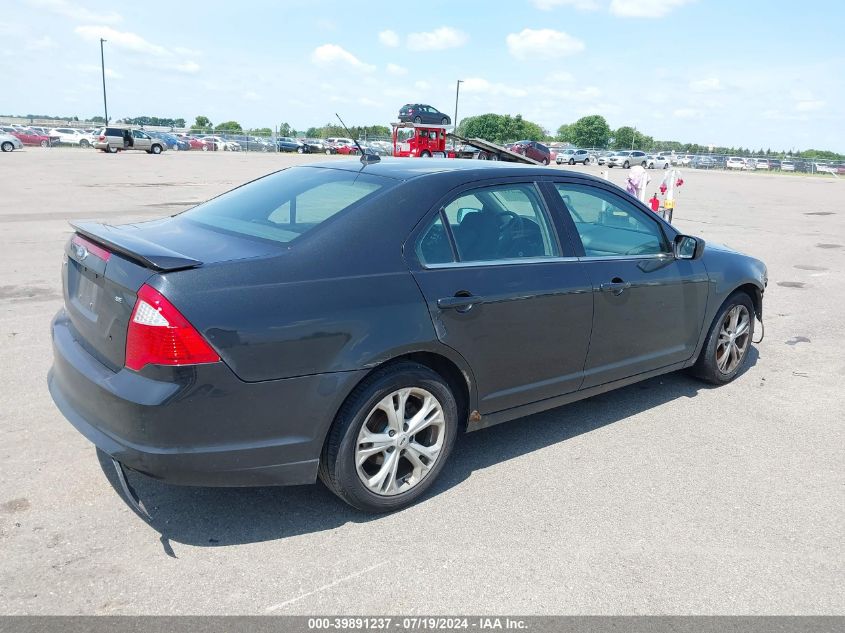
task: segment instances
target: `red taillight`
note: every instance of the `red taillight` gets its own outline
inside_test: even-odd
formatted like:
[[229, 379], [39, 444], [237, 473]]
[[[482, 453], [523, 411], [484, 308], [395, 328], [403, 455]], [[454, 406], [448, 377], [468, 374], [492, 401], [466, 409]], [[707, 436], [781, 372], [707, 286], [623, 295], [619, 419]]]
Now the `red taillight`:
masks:
[[84, 248], [87, 253], [95, 256], [107, 262], [111, 256], [111, 252], [100, 246], [84, 238], [79, 235], [75, 235], [71, 240], [72, 244]]
[[220, 357], [203, 337], [163, 295], [146, 284], [140, 288], [128, 327], [126, 343], [125, 367], [138, 371], [149, 364], [168, 365], [189, 365], [218, 362]]
[[104, 141], [106, 139], [105, 135], [100, 134], [98, 138], [99, 141]]

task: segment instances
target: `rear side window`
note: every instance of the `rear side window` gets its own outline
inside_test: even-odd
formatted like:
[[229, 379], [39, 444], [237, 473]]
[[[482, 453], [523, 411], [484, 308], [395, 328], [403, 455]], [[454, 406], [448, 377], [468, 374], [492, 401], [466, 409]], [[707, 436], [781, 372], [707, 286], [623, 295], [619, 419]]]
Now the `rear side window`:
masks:
[[184, 213], [182, 217], [205, 225], [239, 234], [285, 243], [290, 242], [346, 209], [350, 209], [395, 184], [393, 180], [358, 172], [306, 167], [294, 167], [267, 176], [235, 189]]
[[[509, 184], [466, 191], [444, 207], [443, 212], [435, 217], [418, 242], [417, 254], [424, 265], [454, 262], [454, 257], [448, 237], [450, 233], [456, 247], [459, 262], [484, 262], [557, 256], [559, 252], [552, 228], [534, 184]], [[444, 226], [442, 216], [448, 221], [448, 228]]]

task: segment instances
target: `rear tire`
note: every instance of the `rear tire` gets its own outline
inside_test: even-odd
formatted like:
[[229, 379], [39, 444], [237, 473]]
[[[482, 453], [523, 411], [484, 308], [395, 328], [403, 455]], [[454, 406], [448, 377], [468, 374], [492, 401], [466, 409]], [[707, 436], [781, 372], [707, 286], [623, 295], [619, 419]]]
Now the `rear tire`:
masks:
[[40, 142], [40, 146], [43, 148], [47, 148], [49, 145], [49, 141], [45, 140], [43, 140]]
[[570, 166], [574, 166], [575, 162], [573, 158], [570, 158], [568, 162], [568, 163]]
[[543, 158], [541, 162], [542, 165], [546, 166], [549, 164], [549, 160], [547, 158]]
[[90, 142], [85, 139], [81, 139], [79, 144], [81, 148], [86, 148], [90, 147]]
[[449, 121], [447, 117], [443, 117], [441, 120], [441, 125], [445, 126], [449, 124]]
[[[448, 458], [455, 441], [458, 423], [457, 407], [453, 394], [441, 376], [427, 367], [412, 362], [399, 362], [378, 369], [354, 389], [341, 407], [326, 438], [320, 460], [319, 477], [328, 488], [347, 503], [365, 512], [390, 512], [406, 507], [421, 497], [433, 484]], [[406, 434], [410, 424], [425, 424], [418, 433]], [[420, 419], [413, 416], [424, 408], [431, 412]], [[366, 437], [372, 437], [374, 441], [366, 442]]]
[[583, 163], [585, 167], [586, 166], [590, 164], [590, 159], [586, 157]]
[[115, 154], [118, 152], [118, 148], [111, 146], [109, 146], [106, 151], [107, 151], [108, 153]]
[[330, 149], [326, 149], [325, 152], [326, 155], [331, 155], [332, 153]]
[[420, 155], [421, 158], [430, 158], [433, 156], [432, 155], [429, 151], [425, 150], [427, 151], [423, 151]]
[[297, 148], [297, 153], [299, 154], [303, 154], [304, 152], [304, 148], [300, 147]]
[[[738, 291], [731, 295], [724, 303], [713, 320], [699, 356], [691, 371], [695, 376], [704, 381], [716, 385], [722, 385], [733, 381], [746, 363], [752, 343], [754, 330], [755, 314], [754, 304], [750, 296], [744, 292]], [[737, 316], [735, 324], [732, 318], [734, 312]], [[732, 355], [734, 348], [737, 355]]]

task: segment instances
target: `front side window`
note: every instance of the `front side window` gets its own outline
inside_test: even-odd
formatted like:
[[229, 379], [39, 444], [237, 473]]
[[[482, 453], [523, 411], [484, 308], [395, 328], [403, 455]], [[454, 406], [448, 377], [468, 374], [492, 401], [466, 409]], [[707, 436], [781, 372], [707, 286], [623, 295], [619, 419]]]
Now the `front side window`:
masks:
[[[471, 190], [463, 193], [443, 208], [443, 214], [448, 222], [448, 231], [451, 235], [457, 251], [457, 259], [462, 262], [485, 262], [501, 260], [525, 259], [558, 256], [559, 252], [552, 228], [534, 184], [510, 184]], [[443, 240], [447, 235], [438, 214], [424, 233], [418, 244], [418, 255], [424, 264], [441, 263], [454, 260], [454, 256]]]
[[562, 199], [574, 223], [587, 257], [609, 257], [664, 254], [671, 252], [666, 239], [658, 222], [648, 216], [647, 212], [643, 211], [622, 197], [603, 189], [582, 185], [558, 183], [554, 186]]
[[186, 212], [181, 216], [198, 223], [236, 233], [284, 243], [288, 243], [339, 213], [350, 208], [395, 184], [394, 180], [366, 174], [341, 170], [304, 167], [295, 167], [271, 174], [226, 193]]

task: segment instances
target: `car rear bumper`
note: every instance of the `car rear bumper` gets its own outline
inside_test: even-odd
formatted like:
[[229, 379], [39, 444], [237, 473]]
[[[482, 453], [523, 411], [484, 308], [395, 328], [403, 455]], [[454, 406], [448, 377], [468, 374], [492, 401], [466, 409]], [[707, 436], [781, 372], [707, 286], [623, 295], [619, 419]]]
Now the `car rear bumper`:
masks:
[[223, 362], [185, 367], [148, 367], [141, 373], [126, 369], [115, 372], [101, 364], [75, 340], [73, 326], [62, 309], [52, 322], [54, 361], [48, 376], [49, 391], [57, 407], [73, 426], [100, 449], [130, 469], [173, 484], [209, 486], [254, 486], [314, 483], [323, 441], [338, 407], [366, 371], [340, 372], [253, 383], [241, 382]]

